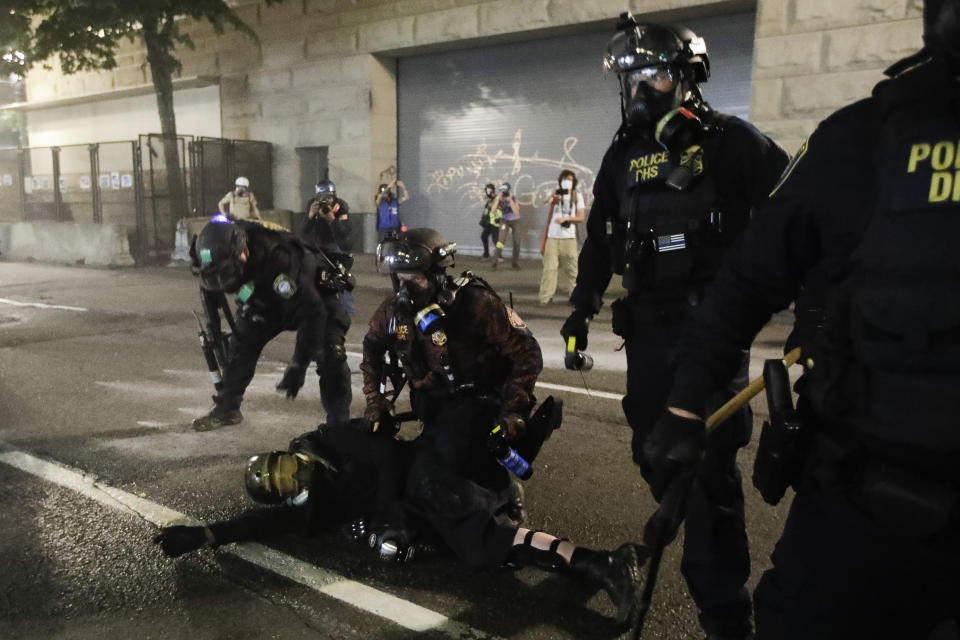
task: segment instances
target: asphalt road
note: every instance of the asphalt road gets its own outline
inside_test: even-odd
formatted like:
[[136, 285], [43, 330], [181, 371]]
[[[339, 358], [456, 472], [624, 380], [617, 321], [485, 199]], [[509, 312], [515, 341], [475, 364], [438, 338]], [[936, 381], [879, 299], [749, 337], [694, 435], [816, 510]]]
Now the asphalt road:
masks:
[[[244, 404], [244, 423], [208, 433], [194, 433], [189, 422], [209, 409], [212, 390], [198, 346], [193, 309], [199, 309], [196, 281], [184, 267], [114, 270], [0, 262], [0, 538], [0, 638], [450, 638], [616, 638], [608, 599], [562, 577], [528, 570], [465, 571], [448, 558], [427, 558], [400, 566], [382, 564], [363, 548], [333, 536], [308, 540], [286, 535], [269, 549], [253, 545], [208, 550], [170, 561], [150, 543], [159, 523], [226, 518], [253, 506], [242, 487], [242, 468], [251, 453], [285, 448], [291, 438], [313, 428], [323, 417], [314, 373], [295, 402], [273, 391], [293, 348], [293, 334], [285, 334], [267, 346]], [[462, 258], [457, 269], [470, 268], [484, 276], [512, 303], [542, 343], [545, 365], [538, 396], [553, 394], [565, 400], [565, 422], [543, 449], [526, 490], [530, 525], [593, 547], [612, 548], [627, 540], [637, 540], [654, 505], [629, 457], [629, 434], [618, 404], [626, 376], [618, 339], [610, 333], [608, 307], [592, 325], [590, 346], [597, 367], [583, 375], [563, 370], [559, 330], [568, 308], [535, 304], [540, 263], [527, 263], [522, 270], [491, 270], [476, 258]], [[667, 551], [644, 638], [698, 638], [696, 613], [679, 573], [679, 543]], [[371, 256], [358, 256], [355, 324], [348, 336], [356, 415], [362, 411], [358, 362], [365, 321], [389, 290], [389, 281], [374, 272]], [[788, 505], [770, 508], [747, 486], [747, 518], [754, 561], [753, 586], [766, 566]], [[778, 354], [787, 325], [770, 324], [755, 342], [753, 372], [758, 375], [763, 359]], [[747, 479], [765, 408], [758, 398], [753, 443], [741, 452], [741, 466]]]

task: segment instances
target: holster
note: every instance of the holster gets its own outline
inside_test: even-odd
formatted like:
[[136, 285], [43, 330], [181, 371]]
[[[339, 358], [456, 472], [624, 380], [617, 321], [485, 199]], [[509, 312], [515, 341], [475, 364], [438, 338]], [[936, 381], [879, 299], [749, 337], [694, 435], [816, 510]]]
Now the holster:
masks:
[[799, 416], [793, 406], [789, 376], [782, 360], [772, 359], [765, 362], [763, 375], [771, 419], [763, 424], [752, 476], [753, 484], [767, 504], [777, 505], [788, 487], [799, 481], [808, 449], [805, 442], [807, 435]]
[[612, 320], [612, 330], [614, 334], [625, 339], [629, 338], [631, 334], [631, 327], [629, 306], [626, 298], [619, 298], [611, 304]]

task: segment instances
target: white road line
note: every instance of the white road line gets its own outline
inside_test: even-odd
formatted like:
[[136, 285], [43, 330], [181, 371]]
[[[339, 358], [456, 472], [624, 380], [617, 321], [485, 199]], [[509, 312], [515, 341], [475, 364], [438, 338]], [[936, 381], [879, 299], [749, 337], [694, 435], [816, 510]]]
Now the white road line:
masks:
[[[541, 388], [585, 395], [592, 397], [621, 401], [624, 394], [620, 393], [613, 393], [588, 389], [583, 387], [578, 387], [542, 382], [537, 381], [536, 386]], [[352, 352], [346, 352], [350, 356], [362, 358], [362, 353]]]
[[74, 311], [79, 311], [84, 312], [89, 310], [86, 308], [63, 305], [53, 305], [44, 303], [32, 302], [23, 302], [5, 298], [0, 298], [0, 303], [22, 307], [30, 307], [44, 309], [50, 309]]
[[[391, 621], [413, 631], [439, 631], [452, 638], [475, 639], [480, 638], [499, 639], [419, 605], [410, 602], [256, 543], [242, 543], [223, 550], [244, 560], [350, 605]], [[136, 515], [158, 526], [168, 526], [174, 524], [203, 524], [193, 518], [141, 497], [99, 482], [95, 476], [56, 463], [43, 460], [21, 451], [0, 452], [1, 462], [76, 492], [107, 506]]]

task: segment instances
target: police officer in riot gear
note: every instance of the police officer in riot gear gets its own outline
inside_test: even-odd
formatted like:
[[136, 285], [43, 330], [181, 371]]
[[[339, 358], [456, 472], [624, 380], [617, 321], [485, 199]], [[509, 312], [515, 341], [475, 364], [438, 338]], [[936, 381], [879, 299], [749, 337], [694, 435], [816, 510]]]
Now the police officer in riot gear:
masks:
[[456, 246], [431, 229], [412, 229], [378, 247], [378, 264], [392, 275], [396, 293], [383, 301], [372, 317], [363, 345], [362, 369], [367, 407], [365, 414], [375, 432], [385, 428], [393, 407], [380, 388], [386, 374], [386, 353], [396, 352], [409, 384], [411, 405], [423, 424], [422, 435], [414, 442], [403, 502], [411, 515], [426, 523], [463, 563], [473, 566], [527, 565], [565, 573], [607, 590], [616, 607], [620, 624], [630, 624], [638, 616], [640, 565], [646, 551], [628, 543], [612, 552], [590, 550], [541, 532], [533, 532], [502, 516], [509, 484], [506, 470], [500, 466], [487, 444], [494, 426], [499, 426], [517, 451], [532, 458], [557, 423], [544, 421], [540, 409], [531, 415], [535, 402], [532, 389], [542, 368], [541, 349], [521, 318], [482, 280], [467, 272], [455, 279], [445, 273], [453, 265]]
[[[622, 407], [633, 433], [633, 457], [649, 482], [649, 472], [639, 453], [665, 403], [671, 379], [668, 357], [688, 310], [698, 304], [723, 255], [749, 221], [752, 208], [763, 201], [787, 163], [787, 156], [775, 143], [742, 120], [713, 111], [703, 99], [699, 85], [709, 79], [710, 65], [704, 40], [686, 28], [637, 23], [630, 14], [623, 14], [603, 60], [606, 68], [619, 76], [623, 122], [604, 158], [594, 186], [594, 201], [586, 223], [587, 239], [580, 253], [577, 283], [569, 301], [575, 308], [560, 330], [565, 340], [575, 339], [577, 349], [586, 349], [589, 319], [597, 313], [613, 273], [622, 275], [627, 296], [613, 303], [614, 332], [625, 339], [627, 358], [627, 388]], [[710, 638], [746, 638], [751, 631], [751, 604], [745, 587], [749, 566], [740, 477], [735, 460], [737, 449], [749, 441], [752, 426], [749, 411], [742, 411], [715, 433], [688, 502], [682, 570], [700, 613], [700, 623]], [[741, 353], [739, 378], [727, 393], [746, 383], [748, 353]]]
[[[297, 338], [293, 357], [276, 388], [294, 399], [304, 383], [306, 370], [311, 360], [316, 362], [321, 381], [321, 399], [327, 414], [327, 422], [333, 424], [348, 421], [351, 396], [348, 375], [340, 375], [346, 361], [341, 342], [327, 341], [330, 299], [352, 286], [348, 257], [331, 254], [338, 262], [333, 262], [327, 254], [306, 246], [290, 233], [268, 229], [253, 222], [232, 222], [218, 215], [201, 231], [193, 249], [195, 265], [199, 272], [202, 300], [208, 309], [206, 298], [230, 293], [237, 295], [238, 306], [236, 327], [220, 391], [214, 397], [215, 407], [206, 415], [194, 420], [193, 427], [200, 432], [242, 422], [240, 407], [244, 392], [254, 375], [257, 361], [264, 346], [283, 330], [296, 330]], [[219, 314], [207, 318], [219, 329]], [[324, 384], [325, 377], [335, 382]], [[345, 378], [345, 384], [335, 384]]]
[[644, 455], [660, 485], [701, 457], [707, 396], [726, 381], [737, 365], [739, 347], [750, 342], [772, 313], [787, 306], [798, 294], [797, 309], [821, 311], [797, 315], [804, 373], [797, 385], [803, 428], [810, 432], [787, 457], [803, 456], [801, 471], [790, 478], [797, 492], [781, 538], [754, 595], [758, 638], [841, 639], [955, 638], [960, 628], [960, 471], [960, 430], [957, 425], [960, 372], [960, 314], [955, 240], [960, 230], [960, 46], [960, 0], [936, 0], [924, 4], [924, 49], [887, 70], [891, 77], [875, 86], [872, 96], [843, 108], [820, 123], [725, 263], [686, 330], [676, 354], [677, 368], [668, 410], [648, 440]]

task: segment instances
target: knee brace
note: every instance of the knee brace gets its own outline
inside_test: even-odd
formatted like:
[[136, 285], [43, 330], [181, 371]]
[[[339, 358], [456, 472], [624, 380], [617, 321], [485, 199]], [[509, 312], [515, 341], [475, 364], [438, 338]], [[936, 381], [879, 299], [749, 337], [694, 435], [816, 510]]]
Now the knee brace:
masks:
[[537, 531], [529, 530], [525, 536], [522, 544], [512, 547], [507, 558], [507, 564], [515, 566], [533, 566], [544, 570], [556, 572], [565, 570], [568, 566], [566, 560], [556, 552], [563, 539], [555, 538], [547, 550], [539, 549], [531, 546], [533, 538]]

